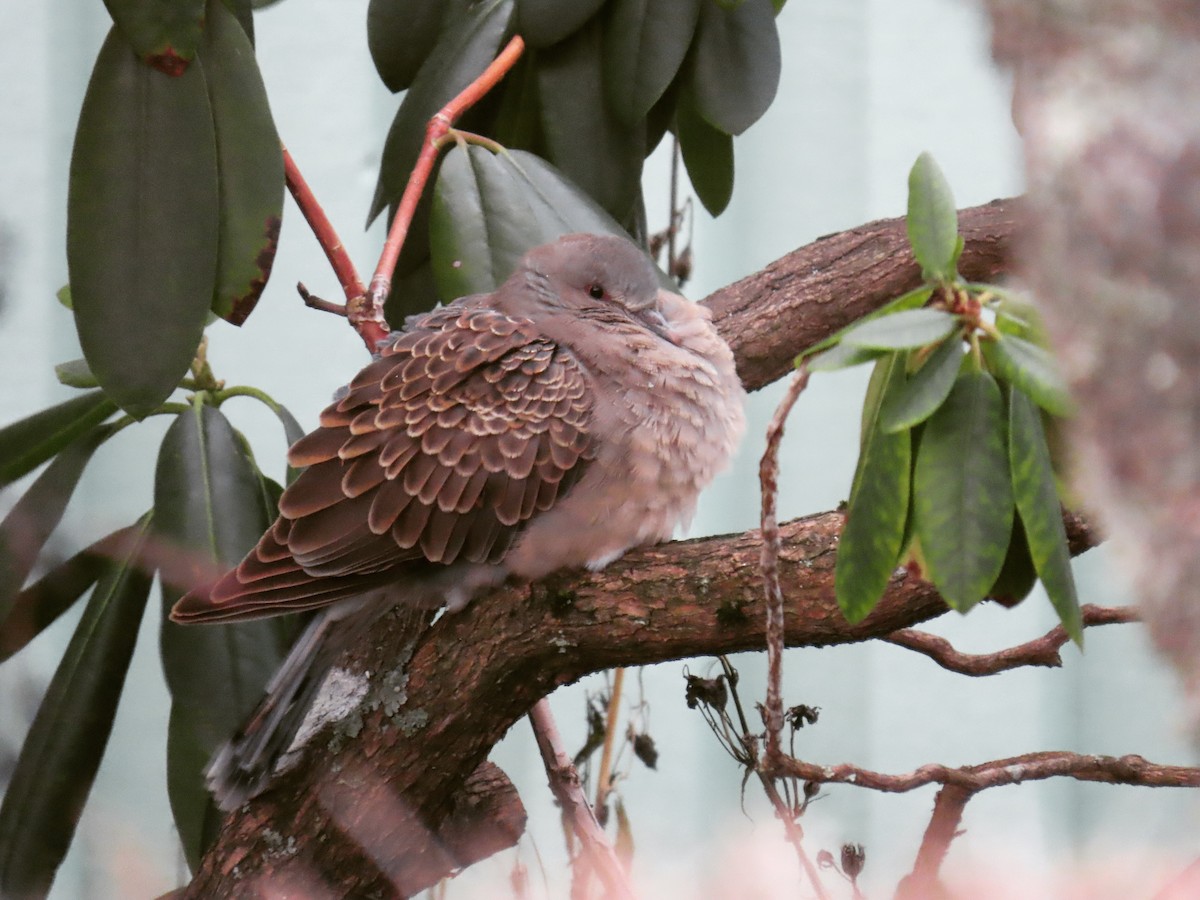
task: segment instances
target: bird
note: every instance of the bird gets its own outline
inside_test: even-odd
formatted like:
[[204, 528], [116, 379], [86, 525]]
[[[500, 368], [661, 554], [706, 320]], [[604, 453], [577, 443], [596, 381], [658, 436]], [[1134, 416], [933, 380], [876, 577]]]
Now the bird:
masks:
[[320, 415], [319, 426], [290, 447], [287, 461], [303, 471], [281, 494], [278, 518], [235, 569], [179, 598], [170, 615], [177, 623], [220, 623], [319, 609], [268, 686], [264, 702], [236, 736], [215, 754], [207, 770], [208, 784], [221, 808], [232, 809], [268, 786], [273, 762], [292, 740], [322, 680], [338, 656], [390, 608], [464, 610], [475, 596], [507, 580], [533, 581], [565, 568], [601, 569], [630, 549], [668, 540], [690, 523], [699, 494], [730, 461], [744, 431], [744, 393], [729, 346], [713, 326], [709, 310], [660, 285], [658, 269], [628, 238], [578, 233], [532, 248], [494, 293], [469, 295], [408, 320], [384, 340], [372, 359]]

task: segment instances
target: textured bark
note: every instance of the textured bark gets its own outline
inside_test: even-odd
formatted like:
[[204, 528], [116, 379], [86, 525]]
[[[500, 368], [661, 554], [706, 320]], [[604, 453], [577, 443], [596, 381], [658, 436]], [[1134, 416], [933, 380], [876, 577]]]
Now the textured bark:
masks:
[[1043, 310], [1080, 409], [1075, 428], [1080, 495], [1105, 520], [1130, 572], [1152, 635], [1185, 679], [1195, 712], [1200, 712], [1200, 450], [1200, 118], [1191, 114], [1200, 77], [1200, 5], [1182, 0], [1056, 0], [990, 0], [996, 57], [1013, 68], [1016, 92], [1013, 112], [1023, 135], [1030, 189], [1027, 210], [1031, 226], [1022, 247], [1022, 266]]

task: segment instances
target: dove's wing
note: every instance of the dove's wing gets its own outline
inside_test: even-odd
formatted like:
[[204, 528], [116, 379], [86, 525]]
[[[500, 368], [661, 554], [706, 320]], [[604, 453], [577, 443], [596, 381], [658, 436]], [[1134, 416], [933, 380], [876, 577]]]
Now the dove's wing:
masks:
[[587, 376], [570, 352], [539, 335], [531, 323], [481, 306], [454, 304], [417, 320], [354, 379], [345, 395], [321, 414], [320, 427], [296, 443], [288, 454], [292, 465], [308, 467], [280, 498], [280, 517], [241, 563], [208, 590], [193, 591], [180, 600], [171, 614], [178, 622], [242, 619], [319, 607], [441, 564], [499, 562], [529, 518], [552, 507], [578, 480], [592, 454], [592, 440], [588, 432], [592, 403]]

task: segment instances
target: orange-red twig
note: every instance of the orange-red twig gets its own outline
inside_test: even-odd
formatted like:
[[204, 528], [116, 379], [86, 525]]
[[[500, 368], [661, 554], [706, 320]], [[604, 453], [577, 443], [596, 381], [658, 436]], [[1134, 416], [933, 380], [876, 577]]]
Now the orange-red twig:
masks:
[[389, 333], [387, 326], [380, 315], [378, 322], [363, 316], [366, 292], [357, 272], [333, 226], [300, 171], [285, 145], [283, 151], [286, 184], [288, 188], [326, 255], [339, 281], [346, 299], [345, 307], [341, 308], [311, 296], [301, 285], [297, 285], [306, 303], [314, 308], [345, 313], [369, 350], [373, 351], [377, 342]]
[[418, 202], [424, 190], [441, 148], [441, 141], [456, 120], [490, 91], [515, 64], [524, 51], [524, 40], [519, 36], [514, 36], [505, 48], [479, 77], [448, 103], [431, 119], [426, 129], [425, 141], [401, 199], [370, 286], [367, 304], [369, 310], [383, 322], [382, 309], [390, 291], [392, 278], [400, 251], [406, 237]]

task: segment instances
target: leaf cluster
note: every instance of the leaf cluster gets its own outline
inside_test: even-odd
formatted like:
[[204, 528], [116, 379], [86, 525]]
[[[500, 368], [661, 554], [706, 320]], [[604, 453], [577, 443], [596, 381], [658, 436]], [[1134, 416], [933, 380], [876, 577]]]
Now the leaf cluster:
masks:
[[798, 361], [816, 371], [874, 362], [863, 410], [861, 446], [837, 557], [835, 586], [839, 603], [849, 621], [857, 622], [872, 611], [899, 566], [909, 566], [933, 582], [951, 607], [964, 613], [987, 596], [1010, 605], [1026, 597], [1039, 578], [1069, 636], [1081, 643], [1082, 625], [1062, 519], [1055, 458], [1046, 434], [1072, 409], [1070, 399], [1045, 344], [1045, 335], [1032, 306], [1002, 288], [962, 282], [955, 269], [962, 249], [952, 192], [932, 157], [922, 154], [909, 176], [908, 237], [926, 283], [806, 352]]

